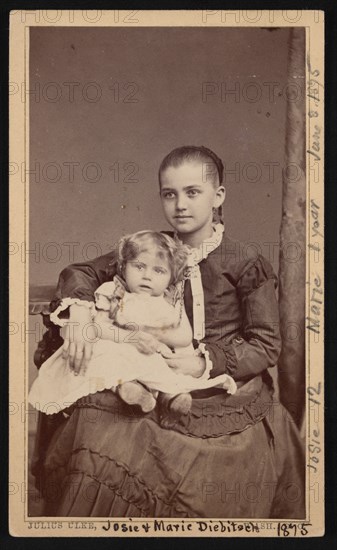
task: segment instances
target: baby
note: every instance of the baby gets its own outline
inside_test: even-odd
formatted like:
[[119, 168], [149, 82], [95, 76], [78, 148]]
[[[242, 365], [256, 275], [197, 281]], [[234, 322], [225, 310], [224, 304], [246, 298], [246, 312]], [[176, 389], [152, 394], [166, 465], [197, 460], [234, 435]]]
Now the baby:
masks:
[[[169, 358], [173, 353], [183, 355], [195, 353], [192, 344], [192, 330], [186, 315], [183, 301], [182, 284], [178, 285], [183, 279], [183, 273], [187, 263], [188, 251], [187, 247], [177, 243], [165, 234], [149, 231], [141, 231], [121, 239], [118, 251], [118, 272], [120, 277], [116, 276], [112, 282], [105, 283], [98, 288], [95, 294], [97, 314], [95, 320], [100, 325], [103, 337], [109, 337], [103, 324], [112, 322], [118, 328], [118, 341], [134, 345], [142, 354], [160, 353], [162, 357]], [[128, 381], [118, 386], [116, 390], [122, 399], [129, 404], [138, 404], [144, 412], [149, 412], [155, 407], [158, 391], [149, 389], [138, 381]], [[190, 408], [192, 399], [189, 393], [166, 395], [169, 408], [175, 412], [186, 414]]]
[[[58, 350], [42, 366], [29, 394], [30, 404], [50, 415], [45, 405], [51, 402], [64, 409], [81, 397], [106, 389], [112, 389], [127, 403], [140, 406], [143, 412], [150, 412], [155, 406], [159, 390], [163, 392], [168, 408], [175, 414], [187, 414], [190, 409], [192, 400], [190, 391], [212, 387], [219, 385], [230, 393], [234, 393], [236, 389], [234, 379], [224, 374], [209, 380], [208, 373], [199, 378], [174, 372], [166, 362], [172, 356], [199, 354], [192, 346], [192, 330], [185, 311], [183, 297], [184, 272], [187, 265], [189, 249], [165, 234], [152, 231], [141, 231], [121, 239], [118, 250], [117, 273], [113, 280], [102, 284], [95, 293], [96, 314], [94, 320], [100, 337], [93, 347], [93, 353], [87, 369], [81, 376], [76, 376], [62, 358], [62, 349]], [[58, 321], [56, 312], [50, 317], [54, 322]]]

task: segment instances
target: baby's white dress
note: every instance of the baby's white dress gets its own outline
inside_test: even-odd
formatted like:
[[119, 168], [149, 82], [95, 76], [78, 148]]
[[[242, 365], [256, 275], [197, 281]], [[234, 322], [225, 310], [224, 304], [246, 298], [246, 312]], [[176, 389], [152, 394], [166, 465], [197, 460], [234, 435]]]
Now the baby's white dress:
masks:
[[[236, 385], [233, 379], [225, 373], [214, 378], [209, 378], [209, 368], [200, 379], [174, 372], [168, 365], [160, 353], [148, 355], [139, 352], [131, 342], [136, 340], [138, 327], [144, 325], [157, 328], [169, 327], [179, 322], [180, 306], [179, 300], [174, 306], [163, 296], [156, 297], [145, 294], [137, 294], [126, 291], [119, 303], [114, 322], [111, 322], [111, 328], [118, 337], [118, 325], [134, 332], [122, 342], [100, 339], [94, 343], [92, 357], [84, 374], [75, 375], [62, 357], [62, 347], [55, 352], [41, 367], [37, 378], [34, 382], [29, 393], [29, 403], [46, 414], [53, 414], [68, 407], [80, 398], [98, 391], [114, 388], [127, 381], [138, 380], [151, 389], [172, 394], [182, 393], [219, 386], [231, 393], [235, 393]], [[116, 288], [115, 280], [102, 284], [95, 293], [96, 310], [110, 311]], [[176, 350], [175, 357], [196, 353], [191, 344], [186, 348]]]

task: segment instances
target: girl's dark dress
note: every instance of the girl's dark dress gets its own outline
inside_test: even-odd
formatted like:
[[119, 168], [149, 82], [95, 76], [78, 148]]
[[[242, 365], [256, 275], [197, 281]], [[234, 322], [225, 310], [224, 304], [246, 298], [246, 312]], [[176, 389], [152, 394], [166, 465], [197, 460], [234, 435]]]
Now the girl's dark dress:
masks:
[[[213, 366], [211, 374], [229, 373], [236, 381], [239, 389], [234, 396], [217, 389], [194, 393], [191, 413], [177, 421], [172, 418], [163, 404], [147, 415], [124, 403], [111, 391], [98, 392], [80, 400], [71, 410], [68, 418], [58, 415], [58, 426], [47, 449], [43, 450], [43, 435], [41, 429], [33, 469], [42, 487], [46, 502], [44, 515], [67, 516], [130, 517], [287, 518], [304, 518], [304, 454], [297, 430], [282, 405], [273, 399], [273, 383], [267, 369], [277, 363], [280, 350], [278, 307], [275, 292], [276, 278], [269, 263], [261, 256], [247, 259], [247, 250], [239, 243], [224, 236], [220, 246], [199, 263], [204, 290], [206, 331], [204, 342]], [[61, 272], [57, 293], [52, 305], [54, 310], [65, 296], [92, 301], [94, 290], [104, 282], [112, 279], [117, 270], [114, 252], [91, 261], [70, 266]], [[189, 320], [193, 323], [191, 286], [188, 280], [185, 284], [185, 305]]]

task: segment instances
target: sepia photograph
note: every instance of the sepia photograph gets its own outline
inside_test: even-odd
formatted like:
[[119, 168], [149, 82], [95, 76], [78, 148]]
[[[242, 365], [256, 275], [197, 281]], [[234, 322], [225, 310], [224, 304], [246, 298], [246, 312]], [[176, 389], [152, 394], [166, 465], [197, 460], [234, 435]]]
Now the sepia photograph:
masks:
[[12, 317], [12, 358], [21, 350], [26, 372], [18, 368], [12, 382], [12, 423], [24, 433], [19, 469], [25, 481], [24, 499], [19, 481], [13, 484], [12, 508], [21, 505], [23, 530], [34, 536], [123, 536], [316, 536], [324, 533], [323, 476], [323, 242], [323, 72], [310, 54], [316, 29], [323, 26], [322, 12], [308, 12], [295, 21], [294, 12], [261, 12], [238, 12], [238, 21], [218, 12], [166, 12], [72, 11], [61, 13], [43, 10], [33, 13], [11, 12], [23, 32], [22, 79], [10, 83], [10, 102], [21, 105], [20, 117], [12, 116], [12, 137], [22, 118], [20, 154], [11, 158], [11, 177], [21, 198], [22, 229], [11, 238], [10, 261], [23, 273], [16, 297], [23, 321]]

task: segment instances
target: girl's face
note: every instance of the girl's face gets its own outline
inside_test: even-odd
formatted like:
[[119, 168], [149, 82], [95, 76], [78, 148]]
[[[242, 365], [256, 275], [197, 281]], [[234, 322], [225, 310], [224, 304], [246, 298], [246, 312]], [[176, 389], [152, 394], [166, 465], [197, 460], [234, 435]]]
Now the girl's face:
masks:
[[167, 220], [183, 239], [189, 236], [200, 243], [206, 238], [210, 237], [212, 230], [213, 208], [219, 208], [224, 201], [225, 197], [225, 190], [223, 186], [215, 187], [210, 177], [205, 177], [205, 166], [200, 162], [187, 162], [177, 167], [169, 167], [162, 173], [161, 180], [161, 199], [165, 216]]
[[128, 261], [125, 268], [125, 280], [129, 291], [139, 294], [148, 294], [152, 296], [161, 296], [170, 284], [171, 276], [171, 270], [167, 260], [159, 257], [155, 250], [153, 251], [144, 251], [139, 254], [136, 259]]

